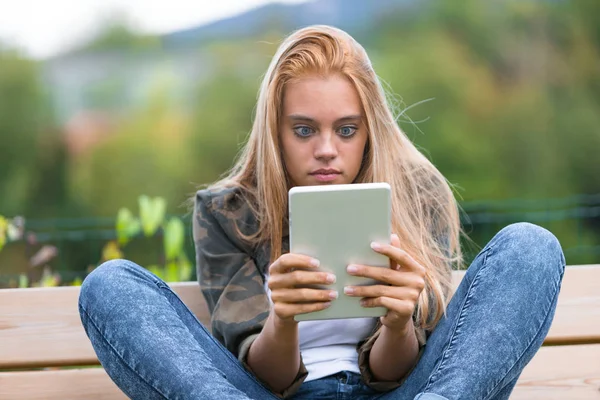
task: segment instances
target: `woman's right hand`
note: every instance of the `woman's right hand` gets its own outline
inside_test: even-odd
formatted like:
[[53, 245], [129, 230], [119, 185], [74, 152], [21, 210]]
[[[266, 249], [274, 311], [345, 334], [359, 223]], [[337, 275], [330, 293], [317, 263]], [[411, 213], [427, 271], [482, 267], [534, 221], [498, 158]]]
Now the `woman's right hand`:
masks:
[[301, 314], [322, 310], [330, 306], [332, 300], [338, 298], [338, 294], [335, 290], [307, 288], [306, 285], [329, 285], [335, 282], [335, 275], [318, 270], [319, 262], [311, 257], [291, 253], [287, 253], [280, 256], [269, 268], [268, 286], [271, 292], [271, 299], [274, 305], [273, 310], [276, 317], [285, 322], [295, 322], [294, 316]]

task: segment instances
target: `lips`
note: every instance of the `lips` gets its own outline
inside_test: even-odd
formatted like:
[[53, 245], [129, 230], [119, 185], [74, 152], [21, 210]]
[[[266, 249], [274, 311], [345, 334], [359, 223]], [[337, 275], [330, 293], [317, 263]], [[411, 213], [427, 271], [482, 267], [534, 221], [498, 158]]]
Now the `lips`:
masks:
[[314, 171], [310, 173], [311, 175], [322, 174], [340, 174], [340, 171], [336, 169], [328, 168], [326, 169], [322, 168], [324, 169], [319, 169]]
[[310, 173], [310, 175], [314, 176], [318, 181], [323, 182], [330, 182], [336, 179], [341, 173], [341, 172], [335, 169], [319, 169]]

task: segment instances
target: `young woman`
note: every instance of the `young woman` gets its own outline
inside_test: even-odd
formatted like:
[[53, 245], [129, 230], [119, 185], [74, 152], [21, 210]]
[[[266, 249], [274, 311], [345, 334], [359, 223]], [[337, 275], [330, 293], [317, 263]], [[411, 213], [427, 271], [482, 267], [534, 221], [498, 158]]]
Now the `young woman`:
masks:
[[[326, 26], [312, 26], [293, 33], [279, 47], [261, 85], [253, 128], [242, 155], [227, 177], [196, 194], [194, 218], [198, 279], [211, 314], [212, 336], [162, 280], [129, 261], [113, 259], [90, 274], [82, 285], [79, 306], [84, 327], [104, 368], [117, 385], [132, 399], [263, 399], [276, 398], [311, 399], [507, 399], [520, 374], [542, 344], [554, 315], [565, 263], [559, 242], [549, 231], [528, 223], [513, 224], [500, 231], [474, 259], [457, 291], [450, 298], [451, 268], [462, 264], [459, 242], [460, 227], [456, 202], [444, 177], [414, 146], [397, 125], [365, 50], [345, 32]], [[288, 252], [287, 215], [287, 191], [297, 185], [346, 184], [360, 182], [388, 182], [392, 188], [393, 232], [390, 245], [372, 243], [373, 250], [389, 257], [390, 269], [350, 264], [346, 273], [377, 279], [385, 284], [366, 287], [346, 287], [343, 294], [328, 290], [298, 288], [307, 284], [331, 284], [336, 277], [318, 270], [319, 260]], [[384, 306], [389, 310], [383, 318], [296, 322], [293, 316], [326, 308], [340, 296], [360, 296], [363, 307]]]

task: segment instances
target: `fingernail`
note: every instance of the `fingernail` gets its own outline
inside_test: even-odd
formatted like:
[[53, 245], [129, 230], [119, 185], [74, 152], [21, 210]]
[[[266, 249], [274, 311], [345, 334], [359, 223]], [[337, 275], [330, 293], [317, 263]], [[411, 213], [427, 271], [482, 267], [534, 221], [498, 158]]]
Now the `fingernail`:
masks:
[[329, 292], [329, 297], [332, 299], [337, 299], [338, 297], [338, 292], [336, 291], [333, 291]]
[[353, 294], [355, 293], [355, 289], [352, 287], [344, 287], [344, 293], [347, 294]]
[[327, 282], [330, 283], [334, 283], [336, 280], [336, 276], [334, 274], [328, 273], [326, 279]]
[[399, 236], [398, 235], [394, 233], [393, 235], [392, 233], [392, 238], [396, 240], [399, 240]]
[[310, 264], [314, 267], [319, 267], [320, 263], [320, 261], [316, 259], [314, 259], [314, 258], [310, 260]]
[[375, 242], [373, 242], [372, 241], [371, 246], [372, 249], [377, 251], [382, 249], [382, 247], [379, 243]]
[[324, 308], [326, 308], [330, 306], [331, 304], [331, 302], [326, 302], [324, 303], [323, 304]]
[[360, 303], [360, 305], [364, 307], [365, 306], [367, 305], [367, 301], [365, 300], [361, 300]]
[[355, 273], [359, 270], [358, 269], [357, 267], [353, 265], [349, 265], [347, 268], [347, 272], [350, 273]]

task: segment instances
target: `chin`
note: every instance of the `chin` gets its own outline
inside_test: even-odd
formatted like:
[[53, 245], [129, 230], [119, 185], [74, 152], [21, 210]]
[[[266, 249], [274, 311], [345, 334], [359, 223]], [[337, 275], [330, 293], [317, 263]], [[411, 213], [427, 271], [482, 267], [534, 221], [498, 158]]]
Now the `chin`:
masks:
[[316, 185], [314, 186], [323, 185], [332, 185], [343, 184], [345, 183], [343, 177], [340, 176], [335, 179], [326, 181], [322, 181], [314, 178], [310, 180], [307, 184], [310, 185]]

